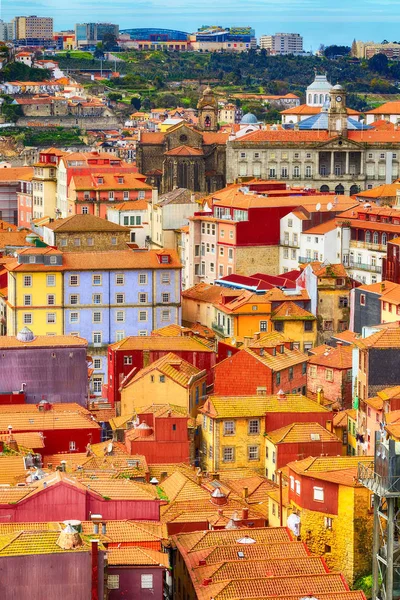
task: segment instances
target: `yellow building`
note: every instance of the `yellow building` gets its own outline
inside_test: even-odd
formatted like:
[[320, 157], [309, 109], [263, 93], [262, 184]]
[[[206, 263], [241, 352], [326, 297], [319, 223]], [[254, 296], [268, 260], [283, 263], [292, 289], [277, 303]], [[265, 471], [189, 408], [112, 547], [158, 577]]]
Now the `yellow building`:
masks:
[[357, 471], [359, 461], [371, 462], [371, 457], [313, 457], [288, 464], [289, 484], [289, 500], [300, 519], [300, 537], [307, 545], [311, 553], [324, 556], [327, 565], [333, 571], [343, 573], [351, 585], [358, 577], [371, 573], [371, 559], [373, 524], [372, 493], [358, 482]]
[[35, 335], [63, 335], [64, 331], [63, 322], [63, 288], [62, 255], [60, 251], [46, 247], [44, 248], [29, 248], [18, 253], [18, 260], [6, 264], [6, 268], [8, 272], [7, 330], [8, 335], [15, 335], [27, 325]]
[[[32, 215], [33, 219], [43, 218], [45, 216], [52, 218], [56, 218], [56, 200], [57, 178], [57, 164], [50, 162], [39, 162], [34, 165], [34, 175], [32, 179], [32, 192], [33, 198]], [[46, 154], [53, 156], [57, 159], [61, 152], [52, 153], [51, 148]]]
[[261, 474], [266, 475], [266, 437], [267, 427], [271, 431], [277, 428], [278, 424], [289, 424], [295, 420], [298, 413], [309, 413], [309, 421], [324, 421], [324, 426], [330, 422], [331, 414], [326, 408], [300, 394], [294, 394], [286, 395], [282, 393], [275, 396], [234, 396], [230, 397], [218, 396], [210, 396], [199, 411], [202, 415], [201, 460], [202, 468], [208, 472], [216, 472], [244, 468], [248, 468]]
[[196, 416], [206, 394], [206, 382], [207, 374], [206, 370], [201, 370], [172, 353], [168, 353], [153, 363], [137, 372], [133, 368], [121, 385], [121, 415], [132, 415], [137, 407], [141, 407], [149, 403], [156, 404], [172, 404], [176, 406], [185, 408], [192, 416]]
[[381, 294], [380, 298], [381, 306], [381, 322], [383, 323], [396, 322], [400, 320], [400, 285], [390, 282], [383, 282], [380, 284], [381, 288]]
[[288, 489], [287, 485], [283, 485], [281, 494], [279, 487], [268, 491], [266, 494], [268, 498], [268, 525], [271, 527], [277, 527], [281, 526], [281, 517], [280, 512], [282, 509], [282, 526], [286, 524], [288, 516], [292, 513], [292, 507], [288, 499]]
[[356, 454], [356, 446], [355, 431], [357, 416], [356, 409], [347, 409], [336, 413], [333, 418], [333, 430], [335, 434], [342, 442], [342, 455], [344, 456]]
[[286, 301], [279, 306], [271, 315], [271, 320], [273, 329], [280, 332], [291, 339], [298, 348], [306, 352], [317, 344], [317, 321], [314, 315], [292, 301]]

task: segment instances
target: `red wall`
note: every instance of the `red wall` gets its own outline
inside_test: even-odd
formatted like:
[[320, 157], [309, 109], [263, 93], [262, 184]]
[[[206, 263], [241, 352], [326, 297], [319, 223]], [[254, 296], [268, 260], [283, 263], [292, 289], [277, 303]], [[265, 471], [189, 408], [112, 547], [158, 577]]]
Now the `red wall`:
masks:
[[[295, 422], [316, 422], [329, 429], [326, 425], [328, 421], [332, 421], [333, 417], [333, 413], [328, 411], [324, 412], [269, 412], [266, 416], [266, 431], [269, 432], [284, 426], [289, 425]], [[285, 403], [283, 399], [281, 403]]]
[[[135, 600], [139, 599], [163, 600], [163, 586], [164, 568], [158, 567], [148, 567], [144, 566], [130, 567], [117, 567], [108, 565], [108, 575], [119, 575], [119, 589], [115, 590], [108, 590], [108, 596], [109, 600]], [[153, 589], [141, 589], [141, 574], [153, 574]]]
[[0, 519], [9, 522], [32, 522], [63, 521], [69, 519], [76, 519], [81, 521], [90, 520], [90, 514], [100, 514], [107, 520], [125, 519], [138, 520], [159, 520], [159, 500], [134, 501], [128, 500], [103, 500], [87, 490], [80, 490], [63, 480], [62, 482], [52, 485], [29, 498], [13, 505], [0, 504]]
[[[248, 245], [280, 245], [280, 219], [291, 212], [298, 204], [294, 204], [293, 206], [264, 208], [257, 208], [249, 209], [248, 213], [249, 221], [242, 221], [237, 224], [236, 231], [237, 238], [236, 243], [237, 246]], [[268, 227], [266, 227], [265, 223], [268, 223]]]
[[[88, 427], [87, 429], [68, 429], [62, 430], [58, 429], [50, 430], [43, 430], [45, 447], [42, 451], [43, 454], [54, 454], [64, 452], [70, 452], [69, 442], [74, 441], [76, 446], [74, 452], [85, 452], [88, 442], [99, 443], [101, 440], [101, 431], [99, 427], [93, 428]], [[37, 426], [30, 429], [24, 429], [23, 431], [41, 431]], [[13, 433], [21, 432], [14, 426]]]
[[11, 393], [1, 392], [0, 395], [0, 405], [6, 405], [25, 404], [25, 393]]
[[218, 342], [217, 357], [216, 362], [218, 363], [227, 358], [236, 354], [241, 351], [240, 350], [240, 349], [224, 343], [220, 341]]
[[[323, 513], [337, 515], [338, 513], [338, 484], [324, 481], [306, 476], [299, 476], [289, 468], [289, 476], [292, 476], [301, 482], [301, 492], [299, 496], [289, 486], [289, 502], [292, 500], [302, 508]], [[317, 502], [313, 500], [313, 486], [324, 488], [324, 502]]]
[[[188, 436], [188, 419], [175, 417], [158, 418], [154, 419], [154, 414], [141, 414], [139, 417], [141, 422], [144, 421], [153, 428], [155, 439], [150, 439], [142, 438], [131, 440], [127, 437], [126, 442], [126, 446], [130, 454], [144, 454], [148, 463], [188, 463], [190, 456], [190, 442]], [[175, 424], [176, 430], [172, 429]]]
[[317, 377], [310, 377], [310, 369], [312, 365], [308, 365], [308, 369], [309, 375], [307, 383], [307, 387], [311, 392], [316, 393], [319, 387], [323, 388], [325, 399], [335, 402], [339, 399], [342, 399], [342, 409], [347, 409], [352, 408], [352, 381], [347, 381], [346, 375], [347, 373], [347, 369], [337, 369], [333, 368], [333, 381], [327, 381], [325, 376], [326, 372], [326, 367], [317, 365]]
[[[215, 352], [188, 351], [178, 351], [174, 350], [172, 341], [171, 347], [168, 351], [118, 350], [108, 349], [108, 386], [107, 393], [108, 400], [113, 406], [115, 402], [120, 401], [120, 394], [118, 390], [122, 380], [135, 366], [139, 371], [144, 365], [144, 357], [146, 352], [146, 364], [150, 364], [172, 351], [178, 356], [201, 370], [207, 369], [207, 385], [212, 385], [214, 376], [213, 367], [216, 362], [216, 356]], [[124, 356], [132, 356], [132, 365], [124, 365]]]
[[311, 441], [303, 443], [283, 443], [277, 445], [277, 470], [285, 466], [290, 462], [303, 459], [312, 456], [318, 456], [323, 455], [334, 456], [341, 455], [342, 449], [342, 443], [339, 439], [338, 441], [326, 442], [317, 441], [313, 442]]

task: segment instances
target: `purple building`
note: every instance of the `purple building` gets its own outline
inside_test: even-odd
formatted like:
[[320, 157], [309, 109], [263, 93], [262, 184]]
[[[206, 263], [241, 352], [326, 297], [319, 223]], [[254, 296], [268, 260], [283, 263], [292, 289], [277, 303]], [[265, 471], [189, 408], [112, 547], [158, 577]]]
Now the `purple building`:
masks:
[[35, 336], [26, 326], [17, 336], [0, 336], [0, 394], [20, 391], [25, 393], [27, 403], [37, 403], [44, 400], [54, 403], [60, 402], [67, 403], [75, 402], [83, 406], [87, 406], [88, 387], [87, 340], [78, 337], [68, 336]]

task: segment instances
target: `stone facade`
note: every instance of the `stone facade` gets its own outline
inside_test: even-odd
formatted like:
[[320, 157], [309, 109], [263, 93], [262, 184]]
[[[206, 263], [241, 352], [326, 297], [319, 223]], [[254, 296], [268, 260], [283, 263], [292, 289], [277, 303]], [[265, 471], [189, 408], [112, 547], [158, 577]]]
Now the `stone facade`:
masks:
[[130, 241], [130, 231], [127, 226], [126, 231], [104, 232], [54, 232], [54, 245], [61, 249], [76, 252], [119, 250], [127, 250], [127, 245]]
[[259, 272], [271, 275], [279, 275], [279, 246], [256, 246], [242, 247], [238, 246], [236, 249], [236, 268], [235, 273], [242, 275], [249, 276], [255, 273]]

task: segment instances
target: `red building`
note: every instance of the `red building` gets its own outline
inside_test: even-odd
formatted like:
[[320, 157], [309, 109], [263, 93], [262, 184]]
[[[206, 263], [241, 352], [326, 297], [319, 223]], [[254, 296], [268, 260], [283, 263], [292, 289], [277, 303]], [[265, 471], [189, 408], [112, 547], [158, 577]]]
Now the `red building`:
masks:
[[171, 352], [198, 368], [207, 370], [207, 385], [213, 384], [213, 373], [212, 369], [216, 361], [216, 355], [215, 351], [192, 337], [180, 336], [173, 337], [155, 336], [144, 337], [132, 336], [108, 346], [108, 383], [103, 393], [112, 405], [121, 400], [119, 388], [122, 381], [135, 367], [138, 371]]
[[258, 341], [256, 340], [246, 348], [237, 352], [216, 365], [215, 370], [214, 393], [223, 396], [246, 395], [250, 396], [258, 394], [273, 395], [281, 389], [299, 392], [305, 394], [307, 379], [307, 356], [297, 349], [293, 348], [293, 343], [282, 336], [278, 334], [273, 336], [267, 336]]
[[24, 487], [8, 487], [5, 494], [2, 493], [0, 504], [0, 518], [3, 523], [6, 518], [8, 522], [42, 522], [53, 521], [60, 522], [70, 519], [82, 521], [89, 520], [92, 514], [101, 515], [104, 520], [121, 520], [125, 519], [159, 521], [160, 512], [160, 501], [153, 486], [124, 479], [78, 479], [72, 475], [56, 471], [35, 484], [31, 484]]
[[60, 404], [56, 407], [48, 403], [42, 403], [37, 406], [31, 405], [12, 405], [4, 406], [0, 413], [0, 432], [7, 432], [11, 426], [12, 433], [43, 432], [45, 445], [43, 454], [53, 454], [63, 452], [85, 452], [88, 443], [97, 443], [101, 441], [101, 429], [98, 423], [92, 419], [90, 413], [78, 405], [70, 405]]
[[193, 437], [194, 431], [194, 424], [185, 410], [167, 405], [152, 405], [138, 412], [136, 425], [126, 431], [125, 436], [125, 444], [130, 455], [139, 454], [146, 456], [147, 463], [189, 463], [194, 459]]
[[386, 257], [382, 258], [382, 281], [389, 281], [400, 285], [400, 238], [395, 238], [387, 243]]
[[25, 179], [19, 182], [19, 188], [17, 191], [18, 213], [18, 226], [25, 228], [30, 229], [31, 225], [31, 221], [33, 217], [33, 210], [32, 206], [33, 202], [33, 195], [32, 191], [33, 187], [32, 179], [34, 174], [32, 174], [25, 177]]
[[334, 404], [336, 409], [340, 410], [352, 408], [352, 346], [343, 346], [341, 342], [337, 342], [336, 348], [330, 347], [324, 345], [311, 350], [312, 355], [308, 362], [307, 385], [307, 392], [311, 394], [317, 394], [318, 390], [322, 390], [324, 398]]

